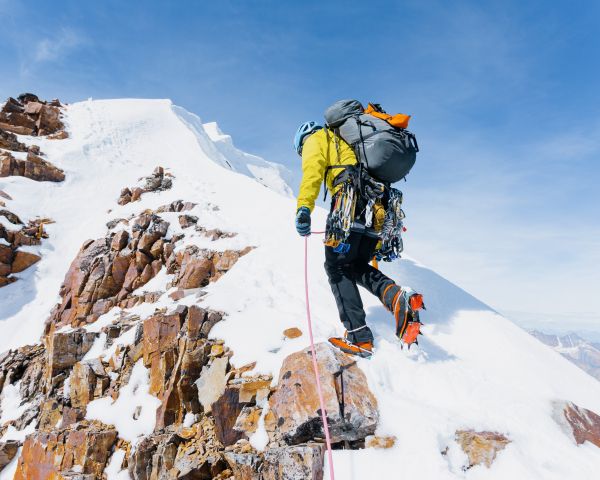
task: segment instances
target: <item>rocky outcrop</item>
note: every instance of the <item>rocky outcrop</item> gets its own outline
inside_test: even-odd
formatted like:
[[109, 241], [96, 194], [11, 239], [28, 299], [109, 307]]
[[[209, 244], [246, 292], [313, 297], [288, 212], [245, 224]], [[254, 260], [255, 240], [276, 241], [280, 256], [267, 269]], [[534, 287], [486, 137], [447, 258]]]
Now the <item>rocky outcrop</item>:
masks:
[[38, 155], [31, 152], [28, 153], [26, 159], [23, 160], [15, 158], [10, 152], [0, 152], [0, 177], [19, 176], [25, 177], [37, 181], [62, 182], [65, 178], [64, 172], [49, 162], [45, 160]]
[[[215, 478], [226, 470], [227, 465], [222, 456], [222, 446], [216, 438], [212, 419], [204, 416], [202, 420], [190, 428], [170, 429], [163, 432], [154, 434], [144, 439], [138, 446], [130, 459], [129, 466], [129, 474], [133, 480], [146, 480], [180, 478], [185, 479], [210, 479]], [[221, 478], [230, 478], [228, 475]]]
[[[365, 437], [374, 433], [379, 419], [376, 399], [369, 389], [365, 375], [358, 367], [355, 359], [324, 343], [315, 345], [317, 356], [321, 383], [332, 443], [364, 441]], [[318, 394], [316, 389], [310, 348], [289, 356], [285, 359], [280, 372], [277, 390], [270, 398], [269, 424], [268, 428], [271, 441], [283, 440], [286, 444], [299, 444], [315, 438], [324, 438]]]
[[170, 224], [154, 213], [145, 213], [130, 220], [118, 220], [129, 229], [109, 233], [107, 237], [85, 243], [66, 274], [61, 290], [62, 301], [53, 312], [49, 323], [57, 326], [70, 325], [75, 327], [91, 323], [114, 306], [127, 306], [136, 289], [143, 286], [165, 266], [167, 273], [176, 275], [173, 285], [186, 289], [198, 288], [218, 279], [222, 274], [231, 268], [238, 258], [250, 250], [217, 252], [195, 247], [189, 247], [175, 254], [175, 244], [181, 237], [165, 238]]
[[25, 144], [19, 142], [17, 136], [14, 134], [5, 130], [0, 129], [0, 149], [10, 150], [16, 152], [27, 152], [28, 148]]
[[123, 205], [140, 200], [142, 195], [145, 193], [168, 190], [172, 187], [172, 175], [168, 173], [165, 173], [163, 167], [158, 166], [150, 176], [141, 178], [138, 180], [144, 184], [131, 188], [127, 187], [122, 189], [118, 202], [119, 205]]
[[113, 446], [117, 438], [117, 432], [111, 427], [95, 422], [90, 423], [84, 421], [68, 428], [50, 432], [40, 431], [28, 436], [23, 445], [23, 450], [19, 459], [14, 480], [46, 480], [66, 478], [71, 474], [79, 474], [88, 475], [95, 479], [101, 478]]
[[554, 408], [554, 418], [568, 435], [579, 445], [587, 441], [600, 448], [600, 415], [590, 410], [581, 407], [571, 402], [555, 402], [553, 406]]
[[41, 240], [48, 237], [43, 226], [51, 221], [47, 219], [38, 219], [31, 221], [26, 225], [13, 213], [5, 209], [0, 209], [0, 216], [4, 216], [10, 222], [15, 226], [15, 229], [7, 229], [0, 223], [0, 287], [10, 284], [18, 279], [13, 274], [22, 272], [39, 261], [41, 257], [33, 253], [19, 250], [19, 247], [37, 245], [41, 244]]
[[455, 439], [462, 449], [468, 458], [468, 464], [464, 468], [465, 470], [477, 465], [483, 465], [489, 468], [495, 460], [498, 453], [507, 447], [510, 441], [505, 435], [495, 432], [483, 431], [479, 432], [472, 430], [460, 430], [456, 432]]
[[58, 100], [47, 102], [39, 99], [36, 95], [30, 94], [22, 94], [16, 99], [9, 97], [0, 113], [0, 128], [13, 133], [23, 135], [34, 135], [41, 136], [54, 134], [60, 131], [64, 131], [64, 125], [61, 119], [61, 108], [62, 106]]

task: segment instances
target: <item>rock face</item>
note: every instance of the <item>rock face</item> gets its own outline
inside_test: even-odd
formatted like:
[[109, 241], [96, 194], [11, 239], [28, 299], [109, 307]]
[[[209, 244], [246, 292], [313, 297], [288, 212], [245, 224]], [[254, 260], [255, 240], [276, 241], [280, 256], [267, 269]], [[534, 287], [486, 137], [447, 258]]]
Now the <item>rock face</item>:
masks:
[[600, 448], [600, 416], [594, 412], [578, 406], [571, 402], [555, 402], [554, 407], [554, 419], [562, 426], [564, 431], [572, 437], [578, 445], [588, 441]]
[[25, 177], [37, 181], [62, 182], [65, 178], [64, 172], [39, 156], [30, 152], [25, 160], [16, 159], [13, 155], [8, 152], [0, 153], [0, 177], [17, 176]]
[[14, 478], [16, 480], [47, 480], [64, 477], [71, 473], [89, 475], [93, 478], [101, 478], [118, 433], [112, 428], [98, 423], [91, 424], [83, 422], [72, 427], [54, 432], [36, 432], [25, 440]]
[[323, 480], [323, 446], [318, 444], [296, 445], [295, 446], [274, 448], [267, 451], [264, 456], [264, 464], [262, 472], [262, 476], [263, 480], [278, 480], [282, 479], [291, 480]]
[[[358, 367], [355, 359], [324, 343], [316, 345], [320, 377], [332, 442], [359, 441], [374, 433], [379, 419], [376, 399], [368, 387], [365, 375]], [[277, 391], [270, 397], [271, 421], [270, 435], [272, 440], [276, 441], [280, 435], [287, 444], [298, 444], [314, 438], [323, 438], [319, 399], [315, 383], [310, 348], [288, 356], [285, 360], [280, 371]]]
[[456, 440], [469, 459], [469, 465], [464, 468], [467, 469], [477, 465], [484, 465], [489, 468], [495, 459], [498, 453], [504, 449], [511, 442], [508, 438], [502, 434], [495, 432], [478, 432], [471, 430], [461, 430], [456, 432]]
[[16, 99], [10, 97], [6, 102], [0, 113], [0, 128], [9, 132], [24, 135], [36, 135], [41, 136], [53, 134], [65, 129], [61, 119], [61, 108], [62, 106], [58, 100], [48, 102], [41, 100], [36, 96], [32, 94], [22, 94]]
[[15, 215], [11, 212], [5, 209], [0, 209], [0, 216], [4, 216], [15, 226], [14, 230], [6, 228], [0, 223], [0, 287], [7, 285], [17, 280], [17, 278], [11, 274], [20, 273], [36, 263], [41, 259], [38, 255], [32, 253], [19, 250], [21, 246], [31, 246], [41, 244], [42, 239], [48, 237], [44, 229], [44, 224], [49, 223], [49, 219], [38, 219], [31, 221], [26, 225]]
[[245, 254], [248, 250], [237, 252], [232, 251], [216, 252], [190, 247], [176, 254], [173, 246], [180, 238], [165, 239], [169, 224], [155, 213], [145, 213], [130, 220], [119, 221], [130, 228], [132, 233], [127, 230], [110, 233], [104, 238], [86, 242], [68, 270], [60, 292], [63, 300], [54, 311], [48, 323], [59, 327], [64, 325], [79, 326], [94, 322], [97, 318], [115, 306], [129, 307], [133, 291], [143, 286], [165, 267], [168, 273], [176, 275], [173, 285], [186, 289], [201, 287], [217, 279], [234, 264], [240, 256]]
[[118, 202], [119, 205], [125, 205], [131, 202], [138, 201], [144, 193], [167, 190], [172, 187], [172, 176], [164, 171], [163, 167], [158, 166], [150, 176], [139, 179], [140, 182], [143, 182], [143, 185], [130, 188], [126, 187], [121, 192]]

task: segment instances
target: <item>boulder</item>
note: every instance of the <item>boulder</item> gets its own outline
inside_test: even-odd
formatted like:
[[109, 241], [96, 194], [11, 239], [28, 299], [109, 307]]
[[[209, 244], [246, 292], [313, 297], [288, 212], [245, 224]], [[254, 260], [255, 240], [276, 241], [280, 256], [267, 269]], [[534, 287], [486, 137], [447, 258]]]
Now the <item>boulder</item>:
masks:
[[23, 271], [39, 261], [41, 257], [35, 254], [27, 252], [21, 251], [16, 251], [13, 261], [12, 266], [12, 273], [18, 273]]
[[0, 148], [13, 151], [20, 152], [25, 152], [29, 149], [26, 145], [18, 141], [16, 135], [10, 132], [0, 129]]
[[101, 478], [118, 433], [111, 427], [95, 422], [81, 422], [66, 429], [58, 430], [52, 432], [38, 431], [28, 436], [24, 443], [22, 452], [19, 458], [14, 480], [48, 480], [75, 473], [82, 475], [90, 475], [94, 478]]
[[473, 430], [460, 430], [456, 432], [455, 439], [469, 459], [469, 464], [464, 469], [468, 469], [476, 465], [484, 465], [489, 468], [495, 459], [498, 453], [504, 449], [511, 442], [506, 436], [500, 433], [485, 431], [478, 432]]
[[301, 445], [272, 448], [265, 451], [262, 475], [262, 480], [323, 480], [323, 473], [324, 453], [322, 444], [308, 444]]
[[[47, 105], [42, 105], [38, 111], [38, 117], [35, 123], [38, 130], [38, 135], [47, 135], [52, 134], [64, 129], [64, 125], [60, 119], [60, 108], [58, 107]], [[29, 103], [26, 107], [26, 110], [29, 106]]]
[[8, 152], [0, 153], [0, 177], [17, 176], [21, 176], [38, 181], [43, 181], [60, 182], [64, 180], [65, 176], [63, 171], [29, 150], [26, 160], [17, 159]]
[[[332, 442], [363, 440], [366, 436], [374, 434], [379, 418], [376, 399], [369, 389], [366, 377], [357, 365], [356, 360], [325, 343], [315, 345], [324, 400]], [[288, 444], [298, 444], [311, 440], [324, 438], [319, 399], [315, 382], [310, 347], [286, 357], [281, 367], [277, 389], [269, 399], [271, 424], [267, 429], [273, 442], [281, 438]]]
[[587, 441], [600, 448], [600, 417], [597, 413], [579, 406], [571, 402], [557, 402], [553, 404], [554, 410], [554, 418], [568, 435], [571, 436], [578, 445]]

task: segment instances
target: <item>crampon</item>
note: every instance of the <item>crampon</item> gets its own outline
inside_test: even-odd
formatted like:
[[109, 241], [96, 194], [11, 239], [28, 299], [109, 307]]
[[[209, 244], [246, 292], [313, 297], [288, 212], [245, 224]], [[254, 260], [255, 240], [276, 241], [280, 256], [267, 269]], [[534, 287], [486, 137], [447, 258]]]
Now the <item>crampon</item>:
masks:
[[394, 302], [394, 314], [396, 322], [396, 336], [401, 340], [402, 345], [407, 344], [409, 349], [412, 344], [418, 344], [418, 335], [422, 335], [420, 328], [422, 324], [419, 317], [419, 311], [425, 309], [422, 295], [408, 290], [402, 289], [397, 296]]
[[351, 343], [347, 338], [337, 337], [329, 337], [329, 342], [334, 346], [345, 353], [352, 355], [358, 356], [363, 358], [367, 358], [371, 357], [373, 353], [372, 349], [373, 347], [372, 342], [367, 342]]

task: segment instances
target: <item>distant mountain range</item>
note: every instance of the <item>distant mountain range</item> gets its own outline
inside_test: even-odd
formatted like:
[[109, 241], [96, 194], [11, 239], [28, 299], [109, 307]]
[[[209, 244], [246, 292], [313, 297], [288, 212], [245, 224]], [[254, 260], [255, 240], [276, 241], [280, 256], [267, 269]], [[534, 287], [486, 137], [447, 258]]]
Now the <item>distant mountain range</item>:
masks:
[[551, 347], [556, 351], [588, 373], [600, 381], [600, 343], [593, 342], [585, 339], [574, 333], [563, 335], [547, 334], [533, 329], [530, 333], [545, 344]]

